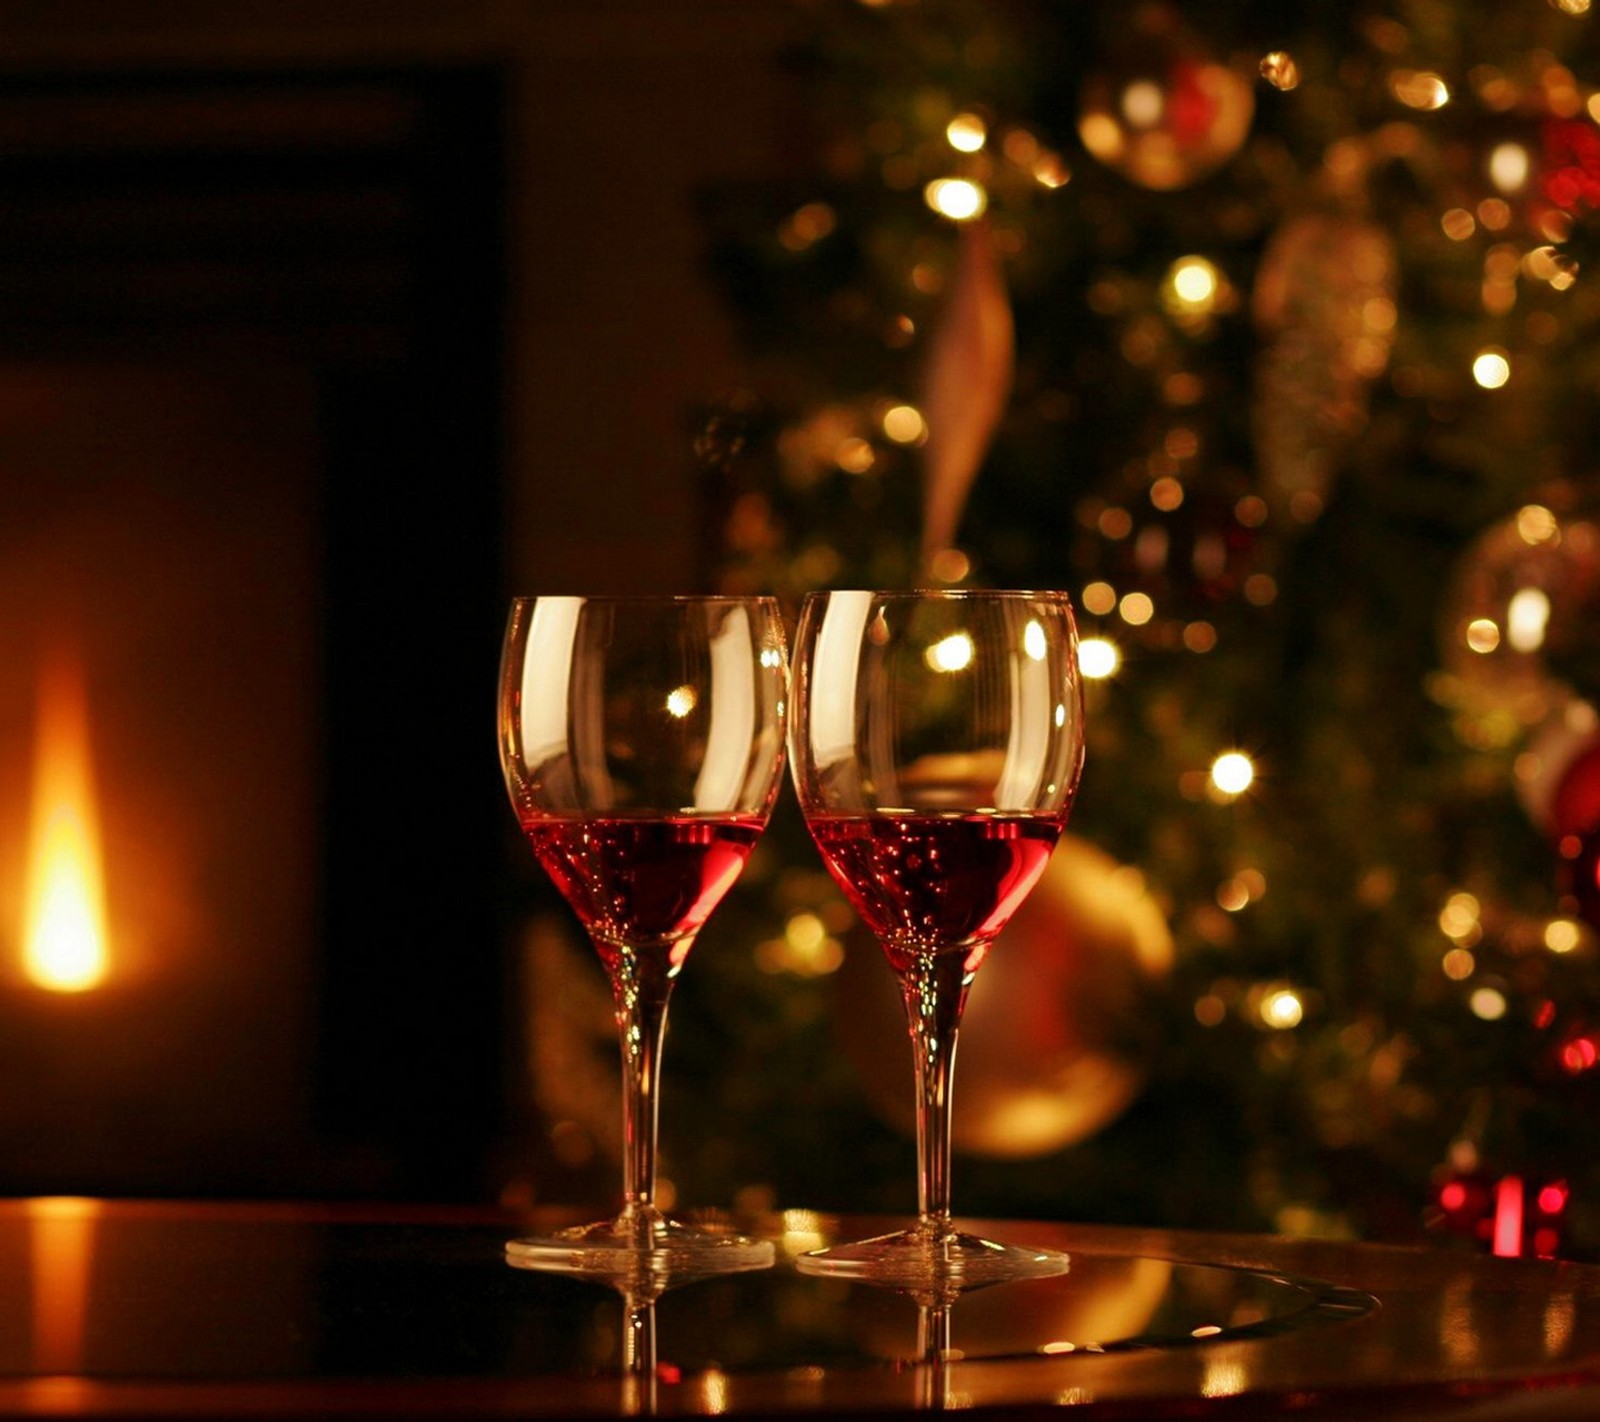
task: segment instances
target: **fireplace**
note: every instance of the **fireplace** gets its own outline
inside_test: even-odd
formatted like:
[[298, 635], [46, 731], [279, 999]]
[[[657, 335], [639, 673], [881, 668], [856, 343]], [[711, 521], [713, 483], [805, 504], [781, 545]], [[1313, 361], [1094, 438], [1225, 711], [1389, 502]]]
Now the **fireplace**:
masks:
[[492, 737], [493, 673], [500, 615], [502, 83], [492, 68], [392, 72], [7, 78], [0, 110], [0, 733], [0, 1191], [25, 1192], [470, 1194], [502, 1115], [500, 897], [505, 832]]

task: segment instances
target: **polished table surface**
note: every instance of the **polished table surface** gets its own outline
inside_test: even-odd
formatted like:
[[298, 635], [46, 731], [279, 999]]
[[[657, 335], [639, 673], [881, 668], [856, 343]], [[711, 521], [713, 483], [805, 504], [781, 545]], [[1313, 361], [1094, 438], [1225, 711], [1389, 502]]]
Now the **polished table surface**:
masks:
[[822, 1243], [886, 1225], [790, 1210], [741, 1224], [775, 1241], [775, 1268], [684, 1283], [652, 1301], [591, 1280], [510, 1268], [503, 1247], [512, 1236], [576, 1220], [569, 1212], [522, 1217], [485, 1210], [47, 1200], [0, 1201], [0, 1416], [247, 1417], [889, 1416], [946, 1407], [998, 1418], [1600, 1418], [1600, 1266], [1337, 1243], [1019, 1222], [983, 1226], [1010, 1241], [1069, 1251], [1071, 1269], [1053, 1278], [992, 1286], [943, 1302], [797, 1272], [794, 1257]]

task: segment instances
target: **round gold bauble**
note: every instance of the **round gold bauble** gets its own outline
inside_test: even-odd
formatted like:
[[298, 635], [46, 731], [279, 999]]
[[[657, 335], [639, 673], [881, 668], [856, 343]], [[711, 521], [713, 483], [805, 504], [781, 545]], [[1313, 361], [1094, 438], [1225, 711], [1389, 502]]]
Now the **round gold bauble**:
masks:
[[1528, 504], [1478, 537], [1463, 553], [1443, 597], [1440, 635], [1441, 698], [1456, 709], [1458, 730], [1470, 744], [1503, 745], [1562, 710], [1573, 693], [1572, 674], [1581, 681], [1593, 665], [1593, 633], [1600, 606], [1600, 521], [1588, 513], [1557, 513], [1543, 504]]
[[[958, 1150], [1002, 1159], [1042, 1156], [1088, 1138], [1126, 1109], [1142, 1088], [1153, 1049], [1150, 1006], [1170, 974], [1175, 950], [1168, 924], [1140, 874], [1076, 836], [1060, 841], [1040, 881], [992, 947], [971, 988], [959, 1037], [954, 1081], [952, 1139]], [[914, 1129], [913, 1067], [903, 1001], [883, 954], [864, 931], [853, 935], [836, 981], [836, 1019], [839, 1037], [872, 1106], [889, 1124], [908, 1132]]]

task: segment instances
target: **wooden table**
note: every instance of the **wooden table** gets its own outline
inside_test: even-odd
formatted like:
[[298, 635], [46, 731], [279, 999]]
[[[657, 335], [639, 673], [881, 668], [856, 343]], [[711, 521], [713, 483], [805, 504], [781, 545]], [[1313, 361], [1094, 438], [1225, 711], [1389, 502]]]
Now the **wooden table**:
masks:
[[1070, 1251], [1068, 1274], [963, 1294], [945, 1313], [895, 1292], [797, 1273], [792, 1257], [827, 1240], [881, 1229], [885, 1221], [842, 1221], [791, 1210], [754, 1224], [777, 1244], [776, 1268], [693, 1282], [629, 1313], [619, 1292], [594, 1282], [509, 1268], [502, 1251], [509, 1235], [574, 1219], [445, 1210], [39, 1200], [0, 1202], [0, 1416], [512, 1418], [638, 1415], [883, 1417], [942, 1406], [1002, 1419], [1267, 1418], [1600, 1419], [1600, 1267], [1371, 1246], [1015, 1222], [983, 1226], [1008, 1240]]

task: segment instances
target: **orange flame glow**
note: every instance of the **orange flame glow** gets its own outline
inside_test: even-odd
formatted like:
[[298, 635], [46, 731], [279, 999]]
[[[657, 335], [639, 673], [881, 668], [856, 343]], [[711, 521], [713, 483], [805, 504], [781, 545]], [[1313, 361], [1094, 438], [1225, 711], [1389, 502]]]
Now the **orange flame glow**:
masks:
[[41, 676], [23, 938], [23, 968], [29, 979], [41, 988], [73, 993], [98, 986], [108, 973], [108, 954], [99, 830], [94, 797], [86, 695], [81, 668], [73, 661], [59, 658]]
[[97, 1216], [101, 1207], [96, 1200], [68, 1197], [44, 1197], [27, 1202], [33, 1289], [32, 1334], [34, 1371], [59, 1378], [84, 1371]]

